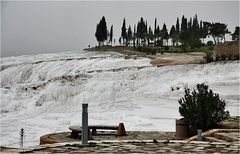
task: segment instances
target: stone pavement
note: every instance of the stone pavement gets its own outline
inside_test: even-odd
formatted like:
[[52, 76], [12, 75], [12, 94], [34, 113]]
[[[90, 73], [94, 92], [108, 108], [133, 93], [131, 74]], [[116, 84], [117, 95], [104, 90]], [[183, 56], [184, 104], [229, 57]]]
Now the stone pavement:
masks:
[[[31, 147], [24, 149], [23, 153], [41, 153], [45, 154], [56, 153], [240, 153], [240, 143], [234, 143], [220, 142], [222, 143], [216, 142], [212, 142], [212, 143], [200, 141], [193, 141], [189, 143], [185, 141], [181, 140], [182, 141], [173, 140], [167, 141], [169, 140], [156, 140], [152, 141], [148, 140], [126, 140], [122, 141], [116, 140], [105, 140], [100, 141], [91, 141], [88, 147], [80, 146], [80, 142], [76, 142], [49, 144], [39, 146], [35, 147]], [[22, 151], [18, 150], [12, 151], [3, 150], [2, 153], [17, 153]]]
[[[89, 146], [87, 147], [82, 146], [79, 139], [71, 139], [69, 136], [71, 132], [65, 132], [61, 133], [44, 135], [45, 136], [41, 137], [44, 144], [42, 145], [35, 146], [22, 149], [9, 148], [5, 147], [0, 147], [0, 153], [18, 153], [22, 152], [27, 153], [70, 153], [240, 153], [240, 139], [239, 126], [240, 116], [236, 117], [233, 117], [229, 119], [222, 122], [221, 126], [217, 129], [210, 130], [202, 134], [205, 138], [206, 141], [196, 141], [197, 137], [194, 136], [185, 140], [174, 140], [175, 136], [175, 132], [157, 132], [135, 131], [130, 131], [127, 136], [123, 136], [119, 137], [115, 136], [115, 132], [105, 134], [104, 132], [99, 132], [98, 136], [94, 136], [94, 140], [89, 141]], [[47, 143], [53, 143], [51, 144], [45, 144]]]
[[[239, 142], [240, 140], [240, 134], [239, 129], [213, 129], [202, 133], [202, 137], [204, 141], [215, 142]], [[196, 141], [198, 137], [197, 136], [197, 135], [186, 139], [185, 140], [189, 142], [192, 141]]]

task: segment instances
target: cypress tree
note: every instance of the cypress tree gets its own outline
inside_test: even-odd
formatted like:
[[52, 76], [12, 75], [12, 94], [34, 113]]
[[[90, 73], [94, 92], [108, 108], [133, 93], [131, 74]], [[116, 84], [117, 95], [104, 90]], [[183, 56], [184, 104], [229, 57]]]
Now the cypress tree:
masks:
[[155, 38], [154, 43], [155, 46], [156, 42], [155, 44], [156, 41], [157, 35], [157, 18], [155, 18], [154, 27], [154, 40]]
[[113, 25], [111, 25], [110, 34], [110, 40], [112, 46], [113, 36]]
[[149, 33], [148, 32], [147, 20], [146, 19], [145, 30], [145, 34]]
[[176, 30], [174, 25], [172, 25], [169, 35], [171, 39], [172, 38], [173, 47], [175, 44]]
[[102, 44], [104, 44], [104, 41], [107, 40], [107, 27], [105, 19], [105, 17], [103, 16], [99, 23], [98, 25], [97, 23], [96, 29], [95, 36], [99, 44], [99, 46]]
[[180, 38], [179, 34], [180, 36], [180, 31], [179, 18], [177, 18], [176, 25], [176, 36], [175, 34], [176, 39], [177, 47], [179, 43], [178, 44], [179, 41], [179, 36]]
[[96, 29], [95, 36], [98, 42], [99, 46], [100, 46], [101, 43], [100, 43], [102, 39], [101, 38], [101, 31], [100, 26], [101, 25], [97, 24]]
[[101, 41], [105, 42], [103, 41], [107, 40], [107, 26], [106, 21], [104, 16], [103, 15], [101, 22], [100, 26], [101, 25], [102, 36], [103, 34], [102, 38], [103, 37], [102, 39], [104, 39]]
[[157, 18], [155, 18], [154, 27], [154, 35], [156, 35], [157, 23]]
[[140, 22], [138, 22], [137, 27], [137, 34], [136, 32], [137, 40], [137, 46], [141, 45], [140, 44], [140, 32], [141, 34], [140, 27]]
[[130, 24], [128, 29], [127, 36], [127, 45], [129, 45], [129, 44], [132, 39], [132, 32]]
[[182, 18], [181, 27], [181, 31], [187, 31], [187, 20], [184, 16], [183, 14]]
[[136, 34], [136, 25], [134, 25], [134, 29], [133, 40], [133, 45], [135, 48], [135, 44]]
[[145, 24], [143, 19], [141, 16], [140, 25], [140, 38], [143, 39], [145, 38], [145, 32], [146, 28], [145, 30]]
[[168, 43], [168, 33], [165, 22], [163, 25], [162, 34], [162, 39], [167, 41], [167, 45]]
[[152, 41], [154, 39], [154, 35], [152, 30], [151, 27], [152, 26], [149, 26], [148, 35], [147, 34], [148, 42], [148, 47], [150, 43], [150, 39]]
[[186, 47], [187, 39], [189, 38], [188, 31], [187, 20], [184, 16], [183, 14], [182, 18], [181, 27], [181, 31], [179, 37], [182, 43], [183, 51], [186, 51]]
[[192, 30], [191, 33], [191, 39], [190, 43], [191, 41], [191, 46], [192, 48], [199, 47], [201, 44], [200, 37], [201, 39], [200, 32], [201, 34], [199, 24], [197, 17], [197, 13], [193, 19], [191, 29]]
[[[199, 25], [199, 37], [200, 37], [200, 39], [203, 39], [203, 23], [202, 20], [200, 21], [200, 25]], [[202, 40], [201, 40], [202, 41]], [[203, 42], [202, 42], [203, 43]]]
[[[147, 19], [146, 22], [144, 32], [144, 43], [147, 41], [145, 40], [149, 38], [147, 38], [148, 36], [148, 32]], [[149, 41], [148, 44], [149, 46]]]
[[178, 35], [180, 31], [179, 22], [179, 18], [177, 18], [176, 25], [176, 32]]
[[169, 35], [172, 36], [176, 33], [175, 27], [176, 26], [172, 25]]
[[192, 24], [192, 31], [195, 32], [199, 32], [199, 24], [197, 16], [197, 13], [193, 19]]
[[160, 35], [161, 36], [160, 28], [158, 24], [156, 31], [156, 41], [157, 43], [156, 44], [157, 46], [160, 45], [159, 40]]
[[140, 46], [143, 39], [144, 40], [145, 40], [146, 32], [146, 25], [142, 17], [141, 18], [139, 22], [138, 21], [137, 30], [137, 34], [138, 38], [137, 43], [138, 45], [140, 41]]
[[189, 32], [192, 32], [192, 18], [190, 18], [190, 20], [188, 22], [188, 26], [187, 27]]
[[127, 35], [126, 28], [125, 17], [123, 20], [123, 24], [121, 29], [122, 29], [121, 35], [123, 39], [123, 42], [126, 43], [126, 39]]

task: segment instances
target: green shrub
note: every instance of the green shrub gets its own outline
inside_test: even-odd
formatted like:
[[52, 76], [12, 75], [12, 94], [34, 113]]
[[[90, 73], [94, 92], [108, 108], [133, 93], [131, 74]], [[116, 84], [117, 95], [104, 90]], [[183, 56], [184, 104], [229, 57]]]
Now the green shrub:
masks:
[[229, 55], [228, 53], [227, 60], [234, 60], [233, 54], [231, 52]]
[[150, 50], [144, 49], [144, 51], [147, 55], [151, 54], [151, 50], [149, 49]]
[[142, 48], [142, 46], [138, 46], [136, 49], [137, 51], [146, 53], [148, 56], [150, 54], [155, 55], [156, 54], [158, 49], [156, 48], [151, 47], [147, 47], [143, 46]]
[[133, 45], [133, 50], [136, 51], [138, 49], [134, 46]]
[[164, 51], [162, 50], [159, 51], [161, 52], [159, 53], [164, 54]]
[[185, 90], [185, 96], [178, 100], [179, 104], [180, 104], [179, 111], [189, 125], [190, 129], [194, 130], [198, 129], [202, 129], [204, 131], [208, 130], [215, 127], [217, 123], [223, 120], [229, 116], [229, 112], [228, 111], [224, 111], [225, 109], [225, 105], [226, 105], [225, 101], [219, 98], [219, 94], [213, 93], [212, 90], [208, 90], [208, 86], [203, 83], [197, 85], [197, 89], [194, 89], [190, 94], [190, 91], [187, 87]]
[[239, 54], [235, 54], [234, 56], [233, 54], [234, 60], [239, 60]]
[[151, 52], [152, 55], [156, 55], [157, 51], [157, 49], [153, 48]]
[[169, 46], [164, 46], [164, 50], [167, 51], [169, 50]]
[[209, 46], [213, 46], [213, 41], [208, 41], [207, 44]]
[[226, 60], [227, 56], [224, 54], [223, 54], [220, 56], [221, 60]]
[[139, 52], [143, 52], [143, 48], [140, 46], [138, 46], [137, 49]]
[[213, 44], [212, 46], [208, 46], [208, 50], [213, 50], [214, 48]]
[[203, 58], [205, 58], [207, 63], [213, 62], [213, 54], [211, 52], [207, 52], [205, 57]]

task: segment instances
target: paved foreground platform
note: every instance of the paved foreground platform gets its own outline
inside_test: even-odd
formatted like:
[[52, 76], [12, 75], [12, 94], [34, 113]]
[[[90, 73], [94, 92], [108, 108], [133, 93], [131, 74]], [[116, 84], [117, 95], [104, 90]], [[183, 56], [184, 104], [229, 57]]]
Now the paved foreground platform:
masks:
[[1, 149], [1, 153], [17, 153], [21, 152], [28, 153], [41, 153], [45, 154], [56, 153], [240, 153], [240, 143], [227, 143], [211, 142], [213, 143], [198, 141], [192, 141], [190, 144], [185, 141], [181, 140], [182, 141], [170, 140], [171, 141], [165, 140], [156, 140], [152, 141], [148, 140], [126, 140], [122, 141], [116, 140], [103, 140], [101, 141], [91, 141], [88, 147], [81, 146], [80, 142], [76, 142], [49, 144], [42, 145], [33, 147], [29, 147], [25, 149]]
[[184, 140], [174, 140], [175, 136], [175, 132], [157, 132], [137, 131], [133, 131], [127, 132], [128, 136], [122, 136], [120, 137], [115, 135], [114, 136], [115, 132], [101, 132], [91, 140], [89, 142], [89, 146], [85, 147], [81, 145], [80, 139], [74, 139], [70, 138], [70, 132], [66, 132], [53, 134], [48, 134], [41, 137], [42, 145], [33, 146], [22, 149], [10, 148], [4, 147], [0, 147], [0, 153], [22, 153], [20, 152], [29, 153], [47, 153], [45, 154], [52, 153], [240, 153], [240, 133], [239, 126], [240, 116], [236, 117], [232, 117], [222, 122], [222, 123], [218, 129], [209, 130], [209, 131], [202, 133], [205, 141], [196, 141], [197, 136], [192, 137]]

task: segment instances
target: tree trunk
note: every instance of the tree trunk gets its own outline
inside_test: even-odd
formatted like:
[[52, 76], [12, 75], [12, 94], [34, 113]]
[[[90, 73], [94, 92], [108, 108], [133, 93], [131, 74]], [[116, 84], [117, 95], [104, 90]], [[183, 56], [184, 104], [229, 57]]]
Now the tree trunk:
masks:
[[215, 36], [212, 35], [212, 36], [214, 40], [215, 45], [216, 44], [216, 40]]

